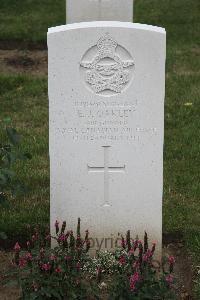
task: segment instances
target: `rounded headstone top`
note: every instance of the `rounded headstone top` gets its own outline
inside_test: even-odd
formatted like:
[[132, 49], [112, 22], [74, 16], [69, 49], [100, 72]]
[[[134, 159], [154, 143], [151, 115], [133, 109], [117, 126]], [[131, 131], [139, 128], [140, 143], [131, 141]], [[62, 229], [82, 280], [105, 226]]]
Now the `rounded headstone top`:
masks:
[[166, 33], [165, 29], [161, 27], [144, 24], [136, 23], [125, 22], [113, 21], [94, 21], [92, 22], [86, 22], [76, 23], [65, 25], [58, 26], [49, 28], [48, 30], [48, 34], [56, 33], [57, 32], [61, 32], [69, 30], [79, 29], [90, 28], [107, 27], [118, 28], [118, 27], [122, 28], [126, 28], [142, 30], [151, 31], [165, 34]]

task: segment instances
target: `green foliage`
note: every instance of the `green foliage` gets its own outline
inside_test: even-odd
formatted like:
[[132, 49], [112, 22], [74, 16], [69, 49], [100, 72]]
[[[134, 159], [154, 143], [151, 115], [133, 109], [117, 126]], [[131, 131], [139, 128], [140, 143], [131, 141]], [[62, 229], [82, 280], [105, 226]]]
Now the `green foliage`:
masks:
[[[113, 300], [152, 299], [169, 300], [176, 299], [173, 289], [174, 278], [172, 274], [175, 261], [173, 257], [169, 257], [167, 263], [163, 264], [163, 269], [153, 258], [155, 247], [155, 243], [149, 250], [147, 234], [145, 232], [144, 243], [138, 240], [131, 240], [129, 234], [127, 234], [128, 239], [123, 240], [122, 247], [117, 248], [114, 253], [99, 251], [96, 258], [91, 258], [88, 253], [90, 246], [89, 234], [87, 230], [83, 239], [80, 235], [80, 218], [78, 222], [76, 237], [72, 231], [66, 231], [66, 222], [63, 222], [61, 228], [58, 221], [55, 222], [56, 237], [51, 237], [48, 233], [44, 239], [39, 235], [38, 228], [34, 233], [31, 238], [27, 243], [27, 251], [21, 251], [21, 247], [17, 242], [14, 248], [15, 252], [14, 260], [15, 268], [13, 273], [18, 278], [22, 291], [22, 299], [50, 299], [54, 300], [75, 299], [79, 300], [84, 299], [108, 299]], [[57, 242], [55, 248], [50, 248], [50, 241]]]
[[172, 274], [175, 262], [174, 257], [170, 257], [164, 260], [162, 264], [154, 259], [155, 244], [153, 244], [151, 249], [149, 249], [148, 242], [148, 238], [146, 232], [144, 238], [144, 243], [138, 240], [130, 240], [130, 230], [127, 234], [128, 239], [123, 240], [122, 247], [115, 252], [114, 256], [118, 264], [117, 269], [114, 269], [111, 285], [109, 289], [109, 300], [114, 299], [118, 300], [123, 299], [129, 300], [136, 299], [140, 300], [141, 299], [152, 300], [154, 299], [167, 300], [177, 299], [174, 290], [173, 291], [174, 278]]
[[8, 238], [7, 236], [4, 232], [0, 232], [0, 239], [5, 240]]
[[157, 279], [155, 273], [155, 271], [151, 270], [146, 270], [145, 275], [143, 279], [143, 281], [137, 283], [137, 290], [133, 291], [130, 290], [129, 281], [126, 274], [118, 274], [114, 276], [112, 284], [111, 289], [109, 300], [115, 299], [116, 300], [143, 300], [141, 299], [150, 300], [154, 300], [152, 299], [161, 300], [170, 300], [177, 299], [177, 298], [174, 291], [169, 288], [164, 277], [162, 278]]
[[29, 153], [22, 153], [19, 144], [20, 146], [21, 137], [15, 129], [4, 124], [8, 122], [8, 120], [4, 120], [6, 121], [1, 123], [1, 131], [3, 136], [3, 131], [5, 131], [4, 139], [2, 138], [0, 145], [0, 204], [5, 206], [7, 202], [8, 193], [12, 193], [12, 195], [16, 195], [19, 192], [21, 192], [23, 187], [17, 179], [17, 175], [15, 171], [14, 172], [14, 167], [17, 161], [22, 160], [30, 159], [31, 157]]
[[200, 299], [200, 271], [198, 271], [197, 280], [196, 278], [196, 283], [194, 291], [195, 299]]
[[[14, 166], [18, 160], [24, 160], [32, 158], [29, 153], [22, 153], [19, 146], [20, 145], [21, 137], [18, 133], [14, 128], [7, 126], [11, 119], [7, 118], [1, 123], [0, 122], [1, 128], [1, 132], [2, 138], [0, 142], [0, 205], [4, 207], [8, 207], [8, 195], [11, 194], [14, 196], [18, 193], [23, 191], [24, 189], [21, 183], [17, 179], [17, 175], [14, 170]], [[5, 232], [0, 231], [0, 239], [4, 240], [8, 238]], [[5, 134], [3, 134], [5, 130]]]
[[[15, 75], [17, 76], [0, 75], [0, 104], [1, 102], [0, 119], [2, 120], [9, 116], [11, 117], [13, 123], [23, 137], [21, 140], [20, 147], [24, 151], [32, 154], [32, 159], [15, 163], [15, 170], [18, 180], [25, 183], [28, 188], [28, 192], [26, 192], [25, 197], [22, 195], [17, 196], [9, 210], [0, 209], [0, 231], [4, 231], [11, 240], [18, 234], [22, 237], [27, 235], [26, 225], [30, 224], [33, 228], [35, 223], [45, 228], [49, 221], [49, 168], [48, 145], [48, 112], [47, 89], [47, 83], [46, 79], [36, 78], [30, 78], [29, 76]], [[6, 133], [1, 138], [6, 139]]]
[[[83, 266], [88, 259], [88, 252], [90, 243], [88, 236], [88, 232], [86, 232], [84, 239], [77, 233], [76, 237], [72, 231], [65, 231], [66, 227], [66, 222], [63, 222], [61, 229], [58, 222], [56, 221], [55, 226], [56, 232], [56, 236], [52, 237], [48, 234], [43, 240], [36, 230], [30, 241], [27, 242], [27, 252], [22, 251], [18, 243], [14, 246], [15, 254], [14, 261], [16, 265], [16, 274], [19, 280], [22, 290], [22, 299], [50, 299], [54, 300], [59, 299], [88, 299], [88, 297], [92, 296], [96, 297], [97, 287], [93, 286], [93, 282], [90, 282], [90, 278], [82, 271]], [[50, 240], [51, 240], [58, 245], [52, 250], [50, 244]], [[80, 229], [80, 219], [78, 227]]]

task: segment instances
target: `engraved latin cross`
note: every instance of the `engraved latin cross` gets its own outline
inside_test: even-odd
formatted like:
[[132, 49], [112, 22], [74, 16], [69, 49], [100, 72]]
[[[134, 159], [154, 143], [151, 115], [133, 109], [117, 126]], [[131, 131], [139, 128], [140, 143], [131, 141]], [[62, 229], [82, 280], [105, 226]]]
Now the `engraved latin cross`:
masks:
[[125, 171], [125, 165], [121, 166], [113, 167], [109, 166], [109, 148], [112, 146], [102, 146], [104, 149], [104, 166], [102, 167], [92, 167], [88, 165], [88, 172], [91, 173], [104, 173], [104, 202], [103, 207], [107, 207], [111, 206], [109, 199], [109, 173], [124, 173]]

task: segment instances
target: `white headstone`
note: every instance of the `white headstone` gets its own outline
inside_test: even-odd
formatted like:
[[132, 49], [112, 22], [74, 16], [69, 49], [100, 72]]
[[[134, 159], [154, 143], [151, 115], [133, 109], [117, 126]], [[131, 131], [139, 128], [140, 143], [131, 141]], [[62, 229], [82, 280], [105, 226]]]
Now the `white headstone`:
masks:
[[67, 0], [66, 7], [67, 23], [83, 22], [88, 21], [116, 21], [133, 22], [133, 0]]
[[130, 229], [134, 238], [137, 233], [141, 239], [146, 229], [151, 241], [155, 239], [158, 243], [157, 251], [161, 251], [162, 227], [163, 152], [165, 71], [165, 29], [146, 25], [115, 22], [93, 22], [67, 25], [49, 29], [48, 35], [49, 71], [50, 139], [50, 174], [51, 196], [51, 227], [54, 233], [54, 220], [66, 220], [69, 228], [75, 228], [79, 216], [82, 221], [82, 228], [89, 230], [93, 239], [92, 246], [99, 248], [112, 248], [119, 232], [124, 233]]

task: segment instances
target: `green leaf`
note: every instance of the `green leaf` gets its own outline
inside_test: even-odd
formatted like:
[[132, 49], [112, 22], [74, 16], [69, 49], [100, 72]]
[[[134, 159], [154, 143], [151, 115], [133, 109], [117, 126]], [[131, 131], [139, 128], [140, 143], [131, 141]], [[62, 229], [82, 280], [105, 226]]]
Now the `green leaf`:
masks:
[[3, 119], [3, 122], [7, 124], [11, 123], [11, 118], [9, 117], [7, 117]]
[[3, 205], [7, 200], [6, 195], [4, 193], [0, 192], [0, 205]]
[[31, 159], [32, 158], [31, 154], [27, 153], [21, 153], [23, 154], [18, 154], [17, 158], [21, 160]]
[[38, 295], [35, 293], [31, 293], [31, 294], [26, 296], [25, 299], [26, 300], [33, 300], [38, 299]]
[[18, 281], [16, 280], [8, 280], [10, 281], [6, 283], [5, 286], [8, 287], [14, 287], [18, 286]]
[[13, 196], [16, 197], [16, 196], [25, 194], [28, 190], [28, 188], [24, 185], [19, 182], [15, 182], [11, 187], [10, 189]]
[[10, 166], [15, 163], [15, 162], [17, 159], [17, 154], [14, 152], [10, 152], [7, 156]]
[[2, 186], [6, 184], [8, 181], [8, 179], [6, 175], [1, 171], [0, 172], [0, 185], [2, 185]]
[[16, 146], [17, 144], [18, 146], [21, 140], [21, 136], [17, 133], [16, 129], [12, 128], [6, 128], [6, 131], [9, 139], [12, 144]]
[[60, 294], [60, 292], [59, 294], [56, 290], [52, 290], [51, 293], [54, 297], [57, 297], [55, 298], [61, 300], [62, 298]]
[[11, 178], [12, 177], [16, 176], [15, 175], [15, 172], [11, 170], [7, 169], [1, 169], [0, 173], [1, 171], [1, 173], [6, 175]]
[[11, 145], [9, 144], [5, 144], [3, 147], [5, 151], [10, 152], [11, 152]]
[[32, 159], [32, 155], [29, 153], [24, 153], [24, 157], [26, 157], [28, 159]]
[[0, 239], [5, 240], [8, 238], [7, 236], [4, 232], [0, 232]]
[[4, 193], [0, 192], [0, 205], [5, 208], [8, 208], [9, 206], [6, 195]]

